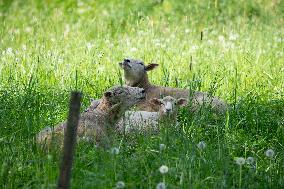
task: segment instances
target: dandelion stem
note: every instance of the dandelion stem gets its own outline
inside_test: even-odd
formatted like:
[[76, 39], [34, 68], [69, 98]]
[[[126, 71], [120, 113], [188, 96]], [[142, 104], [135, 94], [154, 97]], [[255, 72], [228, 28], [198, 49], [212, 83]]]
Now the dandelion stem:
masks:
[[241, 186], [242, 182], [241, 184], [242, 180], [242, 165], [240, 165], [240, 169], [239, 178], [239, 189], [241, 189]]

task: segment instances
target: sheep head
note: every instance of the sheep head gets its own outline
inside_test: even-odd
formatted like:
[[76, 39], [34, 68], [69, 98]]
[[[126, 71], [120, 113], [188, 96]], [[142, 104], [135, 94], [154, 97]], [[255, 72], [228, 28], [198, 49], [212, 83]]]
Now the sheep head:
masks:
[[155, 106], [156, 108], [158, 105], [159, 113], [161, 116], [174, 114], [176, 113], [178, 108], [181, 107], [186, 106], [188, 101], [186, 99], [182, 98], [176, 99], [170, 96], [167, 96], [162, 99], [160, 99], [154, 98], [150, 100], [151, 105]]
[[132, 59], [128, 59], [128, 58], [123, 61], [124, 62], [119, 63], [120, 67], [124, 70], [124, 75], [126, 82], [127, 85], [132, 86], [136, 86], [141, 82], [147, 77], [147, 71], [149, 71], [154, 69], [159, 65], [157, 64], [152, 63], [146, 66], [143, 61]]

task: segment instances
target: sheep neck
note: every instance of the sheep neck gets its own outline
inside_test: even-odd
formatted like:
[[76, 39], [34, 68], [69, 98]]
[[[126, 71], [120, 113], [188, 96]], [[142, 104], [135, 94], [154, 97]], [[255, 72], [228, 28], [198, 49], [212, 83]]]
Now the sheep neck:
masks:
[[149, 75], [145, 74], [140, 81], [132, 85], [134, 87], [139, 87], [145, 89], [146, 91], [152, 87], [154, 87], [154, 85], [152, 85], [149, 81], [148, 76]]

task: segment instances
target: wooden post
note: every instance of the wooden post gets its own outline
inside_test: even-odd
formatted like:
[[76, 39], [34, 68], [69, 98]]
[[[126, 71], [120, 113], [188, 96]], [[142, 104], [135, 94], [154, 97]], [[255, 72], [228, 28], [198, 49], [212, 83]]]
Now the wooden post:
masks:
[[65, 130], [64, 137], [63, 156], [61, 165], [59, 178], [58, 183], [58, 189], [69, 189], [70, 187], [71, 172], [72, 166], [73, 156], [75, 149], [76, 140], [77, 132], [77, 128], [80, 116], [80, 110], [82, 93], [76, 91], [71, 93], [70, 104], [68, 118], [67, 123], [67, 127]]

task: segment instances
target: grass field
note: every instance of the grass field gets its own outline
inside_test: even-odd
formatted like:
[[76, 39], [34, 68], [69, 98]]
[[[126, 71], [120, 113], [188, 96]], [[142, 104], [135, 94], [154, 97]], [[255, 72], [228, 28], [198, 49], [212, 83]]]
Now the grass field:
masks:
[[[149, 74], [151, 82], [161, 85], [211, 92], [227, 101], [233, 109], [224, 117], [217, 117], [207, 110], [194, 116], [182, 110], [179, 117], [180, 127], [176, 128], [161, 123], [161, 134], [153, 136], [132, 135], [127, 137], [114, 136], [113, 148], [119, 148], [119, 154], [114, 154], [109, 150], [98, 148], [93, 144], [79, 143], [76, 150], [72, 179], [72, 188], [119, 188], [122, 180], [126, 188], [156, 188], [161, 181], [169, 188], [284, 188], [284, 1], [278, 0], [210, 0], [187, 0], [183, 1], [167, 0], [145, 0], [141, 1], [113, 0], [80, 1], [38, 0], [0, 0], [0, 188], [52, 188], [56, 187], [61, 154], [59, 150], [52, 150], [47, 153], [38, 148], [35, 142], [35, 136], [43, 127], [55, 125], [66, 119], [70, 92], [76, 87], [84, 93], [82, 110], [89, 105], [89, 98], [100, 98], [103, 92], [111, 86], [120, 84], [122, 74], [117, 63], [127, 57], [141, 59], [148, 63], [153, 62], [161, 64], [158, 69]], [[163, 174], [158, 169], [163, 165], [168, 166], [168, 172]], [[253, 157], [254, 161], [249, 158], [244, 164], [240, 158]], [[199, 144], [203, 140], [207, 146]], [[79, 76], [76, 82], [76, 69]]]

